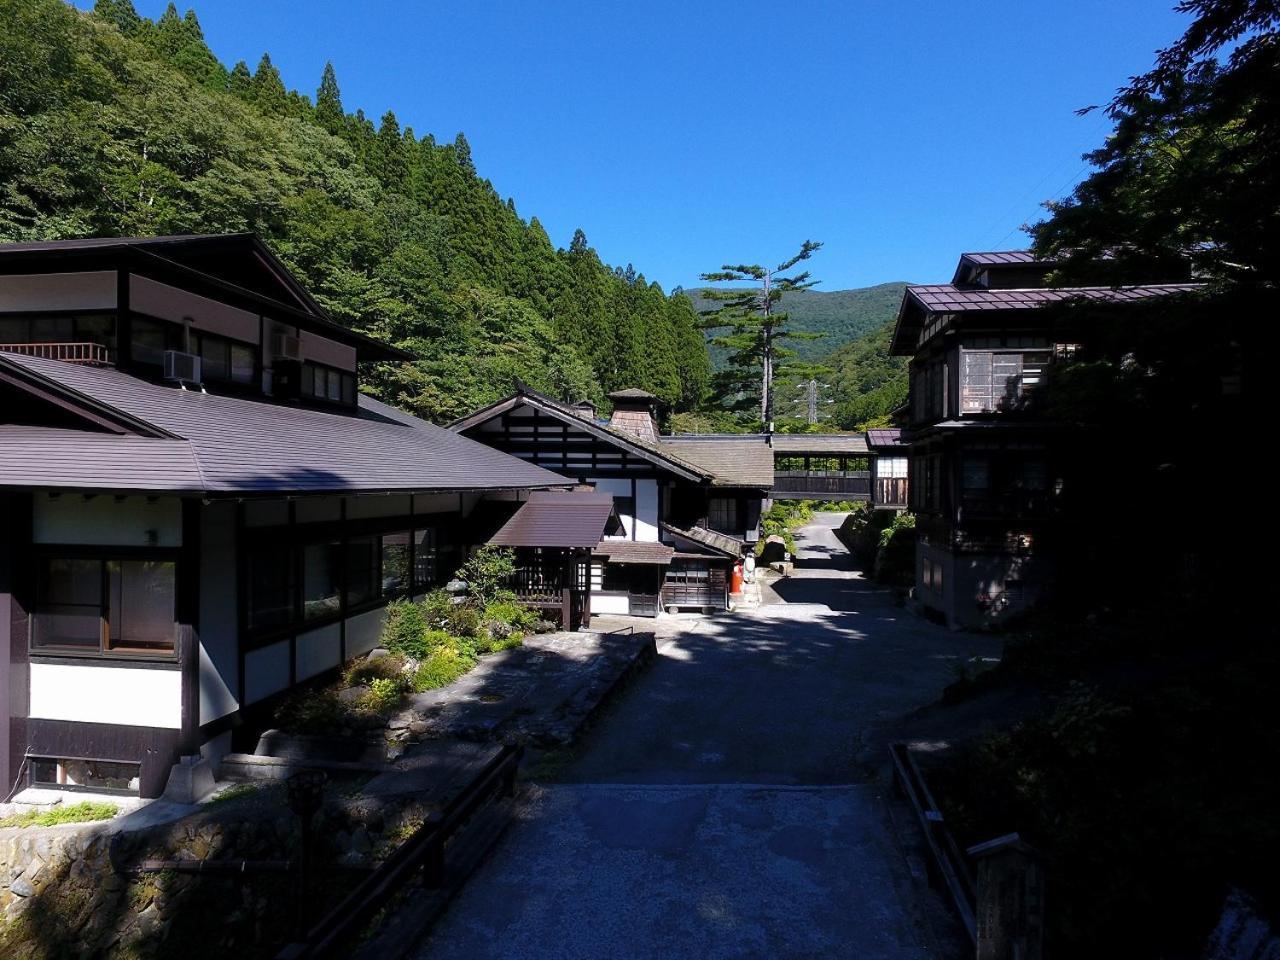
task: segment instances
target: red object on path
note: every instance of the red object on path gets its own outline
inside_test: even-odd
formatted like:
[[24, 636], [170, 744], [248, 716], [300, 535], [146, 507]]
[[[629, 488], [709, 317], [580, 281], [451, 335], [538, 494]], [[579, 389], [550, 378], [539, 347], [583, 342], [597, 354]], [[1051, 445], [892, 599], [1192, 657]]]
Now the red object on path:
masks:
[[738, 562], [733, 566], [731, 581], [731, 594], [741, 594], [743, 590], [744, 578], [743, 564]]

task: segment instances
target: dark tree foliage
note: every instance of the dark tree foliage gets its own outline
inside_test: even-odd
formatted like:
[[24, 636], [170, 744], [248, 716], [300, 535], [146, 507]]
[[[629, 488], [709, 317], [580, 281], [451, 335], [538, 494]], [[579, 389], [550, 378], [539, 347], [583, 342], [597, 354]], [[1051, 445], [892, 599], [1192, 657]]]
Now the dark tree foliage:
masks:
[[1115, 276], [1176, 274], [1188, 259], [1199, 276], [1224, 282], [1273, 285], [1280, 279], [1280, 63], [1280, 6], [1273, 0], [1186, 0], [1176, 8], [1195, 17], [1182, 39], [1157, 54], [1155, 67], [1123, 88], [1106, 108], [1116, 127], [1104, 146], [1086, 157], [1097, 168], [1065, 202], [1049, 204], [1050, 217], [1031, 228], [1037, 251], [1066, 258], [1066, 275], [1104, 253], [1112, 258]]
[[594, 399], [624, 387], [644, 387], [677, 411], [697, 407], [707, 391], [709, 365], [698, 318], [686, 296], [667, 296], [655, 284], [618, 282], [582, 237], [565, 250], [557, 249], [539, 224], [524, 221], [476, 171], [465, 136], [439, 147], [432, 136], [414, 137], [389, 110], [377, 126], [361, 112], [343, 114], [335, 72], [326, 65], [315, 102], [287, 88], [267, 54], [253, 73], [243, 62], [227, 72], [209, 52], [195, 17], [169, 9], [156, 24], [138, 17], [128, 0], [101, 0], [89, 15], [56, 0], [0, 0], [0, 240], [252, 230], [262, 234], [337, 320], [413, 351], [419, 360], [368, 370], [365, 383], [382, 398], [436, 420], [447, 420], [508, 392], [515, 377], [565, 400]]
[[730, 409], [745, 409], [755, 405], [767, 430], [774, 421], [774, 387], [780, 361], [793, 354], [782, 345], [783, 340], [813, 337], [788, 329], [788, 314], [777, 309], [778, 302], [789, 292], [809, 289], [816, 284], [807, 270], [789, 277], [781, 275], [817, 252], [823, 244], [806, 240], [796, 255], [773, 268], [753, 264], [723, 265], [719, 271], [702, 274], [701, 279], [711, 283], [757, 284], [748, 288], [706, 289], [700, 292], [702, 298], [717, 303], [717, 307], [702, 311], [707, 329], [728, 331], [712, 338], [711, 343], [728, 351], [727, 366], [717, 377], [717, 393]]

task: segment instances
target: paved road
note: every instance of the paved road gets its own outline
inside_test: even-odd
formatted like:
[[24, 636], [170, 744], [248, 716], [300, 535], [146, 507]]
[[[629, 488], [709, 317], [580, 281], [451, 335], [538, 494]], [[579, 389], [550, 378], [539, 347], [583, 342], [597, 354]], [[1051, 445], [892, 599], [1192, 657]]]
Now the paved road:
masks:
[[955, 663], [986, 641], [962, 640], [895, 607], [890, 594], [862, 579], [831, 531], [841, 516], [820, 514], [801, 534], [796, 573], [765, 590], [766, 604], [754, 611], [701, 620], [660, 644], [658, 661], [609, 712], [579, 758], [556, 783], [535, 787], [534, 798], [492, 859], [472, 878], [419, 955], [432, 960], [503, 958], [791, 958], [854, 957], [860, 960], [912, 960], [949, 955], [935, 941], [888, 816], [883, 779], [884, 729], [901, 716], [933, 700], [954, 675]]

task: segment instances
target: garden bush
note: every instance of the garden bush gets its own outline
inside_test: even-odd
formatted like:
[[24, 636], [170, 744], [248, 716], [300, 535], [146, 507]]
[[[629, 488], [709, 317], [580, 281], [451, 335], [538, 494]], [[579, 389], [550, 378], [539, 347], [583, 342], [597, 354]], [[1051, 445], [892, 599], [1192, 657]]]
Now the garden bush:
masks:
[[415, 673], [412, 686], [414, 690], [420, 692], [441, 687], [453, 682], [466, 673], [475, 665], [475, 659], [470, 653], [451, 644], [435, 648], [420, 664]]
[[877, 581], [897, 586], [908, 587], [914, 583], [916, 534], [915, 527], [915, 516], [907, 512], [894, 515], [892, 522], [880, 532], [879, 545], [874, 564], [874, 576]]
[[405, 656], [399, 653], [394, 653], [373, 659], [359, 658], [348, 665], [343, 674], [343, 684], [348, 687], [367, 684], [376, 679], [396, 679], [402, 675], [406, 662]]
[[514, 552], [508, 548], [490, 546], [486, 545], [477, 549], [458, 571], [458, 577], [467, 583], [469, 596], [482, 606], [499, 599], [512, 597], [505, 587], [515, 570]]
[[424, 638], [428, 628], [427, 610], [424, 606], [407, 599], [397, 599], [387, 606], [387, 621], [384, 627], [381, 642], [384, 647], [392, 652], [408, 657], [419, 658], [428, 652], [424, 644]]

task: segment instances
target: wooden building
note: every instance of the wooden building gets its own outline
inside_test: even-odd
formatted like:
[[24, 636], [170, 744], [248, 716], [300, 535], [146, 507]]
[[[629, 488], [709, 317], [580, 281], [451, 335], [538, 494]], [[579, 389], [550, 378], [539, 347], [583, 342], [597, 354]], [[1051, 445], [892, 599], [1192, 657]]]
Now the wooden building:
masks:
[[[201, 753], [213, 762], [293, 685], [328, 675], [377, 644], [389, 600], [421, 594], [451, 576], [476, 537], [470, 518], [488, 498], [515, 504], [533, 491], [570, 486], [563, 477], [358, 395], [359, 362], [402, 359], [405, 354], [334, 324], [267, 248], [252, 236], [73, 241], [0, 246], [0, 783], [160, 794], [178, 757]], [[608, 520], [593, 513], [598, 541]]]
[[963, 254], [951, 284], [911, 285], [905, 291], [891, 345], [893, 355], [910, 357], [910, 399], [902, 436], [909, 458], [910, 510], [917, 515], [916, 599], [923, 607], [938, 612], [954, 627], [978, 627], [998, 623], [1034, 605], [1053, 581], [1055, 516], [1069, 466], [1062, 441], [1064, 426], [1046, 418], [1033, 399], [1055, 362], [1073, 352], [1077, 334], [1054, 319], [1059, 315], [1043, 307], [1082, 300], [1116, 309], [1126, 303], [1179, 294], [1198, 288], [1193, 284], [1051, 287], [1045, 281], [1054, 265], [1023, 251]]
[[614, 536], [605, 536], [594, 550], [590, 570], [591, 612], [655, 616], [660, 608], [726, 609], [730, 568], [756, 543], [762, 506], [773, 484], [773, 456], [764, 436], [701, 437], [660, 435], [654, 395], [629, 389], [611, 394], [612, 414], [603, 421], [590, 404], [567, 405], [522, 385], [513, 395], [458, 420], [451, 427], [462, 435], [562, 475], [613, 498], [623, 528]]

